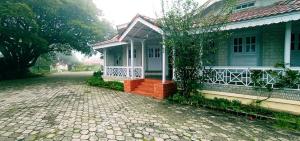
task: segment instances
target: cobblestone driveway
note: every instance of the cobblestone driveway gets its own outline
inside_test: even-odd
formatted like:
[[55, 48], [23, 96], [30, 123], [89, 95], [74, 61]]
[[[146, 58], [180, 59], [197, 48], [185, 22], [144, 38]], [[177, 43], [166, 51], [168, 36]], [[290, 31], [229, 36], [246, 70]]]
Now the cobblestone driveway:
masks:
[[265, 123], [250, 121], [230, 115], [204, 109], [171, 105], [148, 98], [104, 89], [86, 86], [83, 81], [92, 73], [63, 73], [40, 78], [0, 82], [0, 141], [15, 140], [142, 140], [146, 141], [154, 140], [158, 141], [163, 140], [212, 140], [216, 141], [237, 140], [300, 140], [299, 134], [281, 130], [270, 127]]

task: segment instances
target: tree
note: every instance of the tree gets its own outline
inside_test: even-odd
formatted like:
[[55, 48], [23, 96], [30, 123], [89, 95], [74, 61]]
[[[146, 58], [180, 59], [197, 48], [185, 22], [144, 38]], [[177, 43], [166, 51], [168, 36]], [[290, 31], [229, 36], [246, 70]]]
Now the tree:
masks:
[[38, 58], [42, 55], [50, 52], [69, 52], [73, 50], [79, 51], [86, 54], [90, 54], [92, 50], [91, 45], [97, 41], [103, 40], [112, 29], [106, 21], [100, 21], [99, 18], [102, 12], [95, 7], [92, 1], [82, 0], [9, 0], [0, 2], [0, 51], [2, 55], [0, 59], [0, 75], [7, 76], [14, 76], [18, 77], [21, 76], [27, 72], [29, 67], [33, 66]]
[[226, 33], [221, 31], [222, 28], [226, 22], [231, 11], [231, 8], [234, 1], [230, 0], [222, 1], [222, 8], [214, 9], [209, 8], [209, 2], [201, 6], [196, 2], [192, 0], [174, 0], [171, 4], [167, 3], [169, 1], [162, 1], [163, 17], [160, 22], [165, 34], [165, 40], [164, 42], [170, 54], [174, 54], [175, 58], [173, 58], [173, 67], [176, 69], [175, 74], [177, 84], [180, 90], [180, 93], [187, 97], [194, 93], [199, 87], [201, 87], [205, 77], [202, 72], [205, 66], [212, 63], [212, 56], [216, 50], [215, 44], [218, 40], [226, 35]]

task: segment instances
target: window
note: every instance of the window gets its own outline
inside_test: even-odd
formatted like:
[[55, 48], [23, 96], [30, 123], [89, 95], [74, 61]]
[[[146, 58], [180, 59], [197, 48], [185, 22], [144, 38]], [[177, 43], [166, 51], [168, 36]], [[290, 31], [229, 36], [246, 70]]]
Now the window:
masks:
[[246, 37], [246, 52], [255, 52], [256, 48], [256, 37], [254, 36], [250, 37]]
[[137, 54], [136, 53], [136, 49], [134, 49], [134, 53], [132, 54], [134, 54], [134, 58], [136, 58]]
[[300, 50], [300, 34], [298, 34], [298, 50]]
[[242, 52], [243, 51], [242, 46], [242, 38], [234, 38], [234, 51], [235, 53], [240, 52]]
[[153, 48], [149, 48], [148, 53], [149, 58], [152, 58], [153, 56]]
[[234, 40], [233, 43], [233, 52], [236, 53], [255, 53], [257, 49], [256, 50], [257, 46], [257, 37], [255, 36], [243, 36], [245, 37], [240, 37], [232, 39]]
[[292, 34], [291, 37], [291, 50], [295, 50], [295, 34]]
[[254, 2], [249, 2], [240, 4], [235, 7], [236, 10], [246, 9], [251, 7], [255, 6], [255, 2], [253, 1]]
[[[131, 58], [131, 49], [129, 49], [128, 52], [128, 58]], [[133, 54], [135, 59], [136, 57], [136, 49], [134, 49], [134, 53]]]
[[290, 47], [291, 45], [291, 50], [300, 50], [300, 32], [299, 34], [293, 33], [291, 35], [291, 43]]
[[158, 58], [160, 57], [160, 48], [155, 48], [155, 57]]

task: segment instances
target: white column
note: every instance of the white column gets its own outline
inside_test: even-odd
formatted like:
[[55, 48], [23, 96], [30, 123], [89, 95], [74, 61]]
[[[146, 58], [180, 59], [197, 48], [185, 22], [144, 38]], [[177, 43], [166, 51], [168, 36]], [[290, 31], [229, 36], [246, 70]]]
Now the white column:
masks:
[[166, 51], [165, 47], [166, 49], [165, 45], [165, 41], [164, 43], [165, 37], [163, 34], [162, 38], [163, 42], [162, 49], [162, 83], [165, 83], [166, 81], [166, 54], [165, 53]]
[[126, 49], [126, 67], [127, 73], [126, 75], [129, 79], [130, 74], [129, 76], [129, 52], [128, 54], [129, 50], [128, 48], [129, 48], [127, 44]]
[[291, 36], [292, 28], [292, 24], [291, 22], [287, 22], [286, 24], [285, 35], [285, 41], [284, 56], [284, 63], [287, 69], [288, 68], [290, 67], [291, 51]]
[[103, 50], [104, 54], [104, 76], [108, 75], [107, 74], [107, 49], [105, 49]]
[[145, 44], [145, 40], [143, 40], [141, 41], [142, 45], [142, 78], [146, 77], [145, 76], [144, 72], [145, 74], [145, 72], [144, 69], [145, 71], [144, 66], [144, 59], [145, 61], [144, 56], [144, 52]]
[[134, 76], [134, 42], [131, 38], [130, 42], [131, 40], [131, 54], [130, 52], [131, 56], [131, 77], [133, 80]]

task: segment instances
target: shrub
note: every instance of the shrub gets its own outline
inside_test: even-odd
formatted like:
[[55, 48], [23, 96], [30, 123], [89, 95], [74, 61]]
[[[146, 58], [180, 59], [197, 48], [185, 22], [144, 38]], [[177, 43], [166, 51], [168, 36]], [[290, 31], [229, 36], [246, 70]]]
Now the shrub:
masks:
[[102, 78], [103, 72], [101, 71], [97, 71], [93, 73], [94, 78], [95, 77], [99, 77]]
[[101, 87], [104, 88], [120, 91], [124, 91], [124, 87], [123, 83], [115, 81], [107, 81], [107, 82], [103, 80], [102, 76], [102, 72], [100, 71], [96, 72], [94, 72], [93, 76], [87, 80], [87, 84], [91, 86]]

